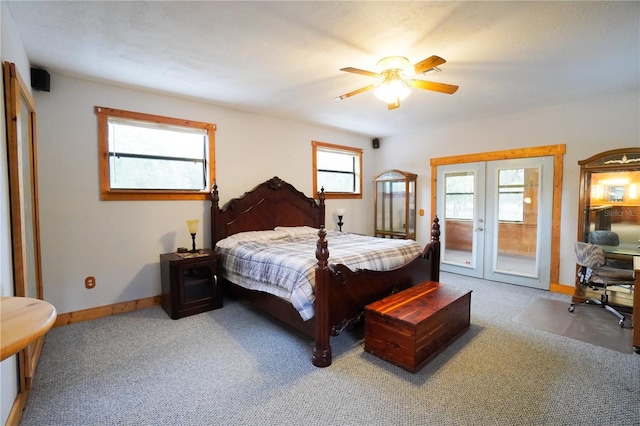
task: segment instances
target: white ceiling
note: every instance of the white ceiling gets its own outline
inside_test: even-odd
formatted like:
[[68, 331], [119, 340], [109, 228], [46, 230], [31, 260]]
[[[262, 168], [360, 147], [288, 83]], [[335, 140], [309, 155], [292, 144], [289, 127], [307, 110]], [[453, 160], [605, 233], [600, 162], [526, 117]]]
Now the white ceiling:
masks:
[[[217, 2], [153, 2], [85, 1], [57, 2], [6, 1], [32, 64], [51, 72], [202, 100], [236, 109], [277, 116], [343, 129], [372, 137], [383, 137], [409, 130], [524, 111], [538, 106], [574, 101], [593, 96], [640, 89], [640, 2], [403, 2]], [[406, 56], [413, 63], [435, 54], [447, 60], [439, 72], [421, 78], [461, 86], [453, 95], [415, 89], [399, 109], [389, 111], [370, 91], [339, 102], [332, 98], [372, 83], [373, 78], [338, 71], [348, 66], [375, 71], [375, 64], [380, 58], [392, 55]]]

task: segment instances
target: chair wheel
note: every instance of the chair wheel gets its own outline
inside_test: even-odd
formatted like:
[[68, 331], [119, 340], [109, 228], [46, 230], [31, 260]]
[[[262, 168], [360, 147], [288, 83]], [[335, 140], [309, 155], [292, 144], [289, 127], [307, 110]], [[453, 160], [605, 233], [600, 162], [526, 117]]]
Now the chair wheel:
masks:
[[620, 327], [624, 327], [624, 319], [620, 319], [622, 320], [619, 320], [619, 323]]
[[574, 312], [575, 307], [572, 305], [568, 308], [569, 313], [570, 312]]

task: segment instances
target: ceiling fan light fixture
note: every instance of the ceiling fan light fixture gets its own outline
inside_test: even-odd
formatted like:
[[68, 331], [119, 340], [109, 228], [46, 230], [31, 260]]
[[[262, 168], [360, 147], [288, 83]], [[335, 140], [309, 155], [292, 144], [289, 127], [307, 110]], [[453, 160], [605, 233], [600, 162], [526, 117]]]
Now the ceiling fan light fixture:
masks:
[[389, 56], [378, 61], [377, 66], [378, 74], [382, 77], [382, 81], [378, 84], [374, 90], [375, 97], [388, 104], [396, 104], [400, 101], [404, 100], [411, 92], [410, 85], [408, 79], [412, 77], [414, 73], [414, 67], [407, 58], [400, 56]]
[[411, 92], [409, 84], [403, 79], [397, 78], [395, 79], [386, 79], [374, 89], [374, 95], [380, 100], [388, 104], [392, 104], [405, 99]]
[[350, 67], [341, 68], [342, 71], [374, 78], [376, 82], [347, 93], [336, 98], [342, 100], [367, 91], [372, 90], [377, 98], [386, 103], [389, 110], [398, 108], [400, 104], [410, 93], [412, 88], [416, 88], [449, 94], [457, 92], [458, 86], [412, 78], [416, 75], [422, 75], [433, 72], [441, 71], [437, 66], [446, 63], [444, 59], [438, 56], [433, 55], [412, 65], [407, 58], [400, 56], [391, 56], [381, 59], [376, 66], [376, 72], [358, 68]]
[[385, 76], [385, 72], [393, 70], [397, 72], [405, 77], [412, 77], [415, 73], [414, 67], [406, 57], [398, 56], [390, 56], [384, 58], [377, 62], [376, 67], [378, 73]]

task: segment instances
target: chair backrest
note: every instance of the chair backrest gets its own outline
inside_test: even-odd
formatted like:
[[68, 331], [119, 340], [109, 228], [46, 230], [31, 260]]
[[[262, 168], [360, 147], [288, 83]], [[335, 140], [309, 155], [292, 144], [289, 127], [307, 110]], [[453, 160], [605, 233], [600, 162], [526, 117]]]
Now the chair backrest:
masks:
[[578, 264], [587, 268], [594, 269], [605, 265], [606, 259], [604, 249], [596, 245], [582, 242], [576, 242], [574, 245], [574, 249]]
[[615, 232], [611, 231], [599, 230], [591, 231], [589, 235], [589, 243], [601, 245], [617, 246], [620, 244], [619, 235]]

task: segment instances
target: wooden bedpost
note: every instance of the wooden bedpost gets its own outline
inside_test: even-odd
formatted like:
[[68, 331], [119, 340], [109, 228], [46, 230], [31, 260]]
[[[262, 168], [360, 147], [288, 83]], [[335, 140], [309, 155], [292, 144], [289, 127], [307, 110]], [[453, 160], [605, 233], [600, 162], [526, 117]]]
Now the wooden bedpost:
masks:
[[[314, 319], [315, 323], [315, 344], [313, 354], [312, 363], [317, 367], [326, 367], [331, 365], [332, 355], [329, 341], [330, 337], [329, 324], [328, 295], [328, 262], [329, 254], [326, 237], [326, 231], [323, 224], [318, 233], [319, 237], [317, 244], [316, 257], [318, 261], [315, 273], [316, 280], [315, 285], [315, 301], [314, 305], [315, 315]], [[324, 205], [324, 193], [322, 193], [321, 203]]]
[[325, 201], [326, 195], [325, 197], [324, 187], [322, 187], [320, 191], [318, 191], [319, 206], [320, 212], [319, 211], [320, 221], [321, 221], [320, 225], [321, 229], [326, 227], [325, 218]]
[[432, 274], [431, 280], [434, 281], [439, 282], [440, 262], [440, 229], [439, 220], [436, 214], [433, 220], [431, 234], [431, 240], [430, 244], [431, 248], [431, 276]]
[[217, 243], [218, 239], [218, 224], [219, 202], [219, 195], [218, 190], [217, 183], [214, 182], [212, 189], [211, 197], [212, 205], [210, 215], [210, 223], [211, 243], [211, 247], [215, 248], [215, 244]]

